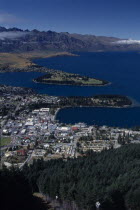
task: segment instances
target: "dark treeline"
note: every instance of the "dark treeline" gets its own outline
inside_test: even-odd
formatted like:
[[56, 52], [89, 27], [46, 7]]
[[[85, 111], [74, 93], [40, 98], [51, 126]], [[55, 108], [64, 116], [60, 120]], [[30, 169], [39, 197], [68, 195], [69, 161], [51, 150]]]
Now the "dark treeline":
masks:
[[0, 170], [0, 199], [1, 197], [0, 205], [0, 209], [3, 210], [32, 210], [30, 209], [37, 210], [45, 210], [49, 209], [48, 206], [43, 204], [42, 200], [38, 198], [33, 196], [32, 188], [31, 187], [27, 179], [21, 171], [17, 169], [12, 168], [9, 170], [4, 167], [4, 168]]
[[126, 96], [120, 95], [97, 95], [93, 97], [95, 98], [93, 99], [99, 99], [103, 101], [105, 100], [110, 101], [112, 100], [114, 103], [115, 104], [121, 107], [121, 106], [128, 105], [132, 105], [132, 101]]
[[131, 100], [126, 97], [127, 96], [115, 95], [97, 95], [95, 96], [88, 97], [78, 96], [64, 97], [60, 97], [59, 106], [107, 106], [122, 107], [127, 105], [131, 105], [132, 104]]
[[102, 204], [100, 209], [113, 210], [140, 210], [140, 145], [132, 144], [134, 145], [126, 145], [118, 149], [114, 150], [113, 149], [99, 153], [95, 153], [91, 151], [88, 152], [87, 156], [74, 159], [68, 159], [66, 162], [62, 159], [52, 160], [45, 162], [41, 160], [34, 161], [32, 165], [28, 166], [26, 165], [23, 170], [24, 174], [28, 179], [33, 191], [34, 192], [38, 191], [44, 194], [49, 195], [52, 199], [58, 196], [59, 201], [63, 201], [74, 202], [80, 210], [92, 210], [96, 209], [94, 204], [98, 201]]

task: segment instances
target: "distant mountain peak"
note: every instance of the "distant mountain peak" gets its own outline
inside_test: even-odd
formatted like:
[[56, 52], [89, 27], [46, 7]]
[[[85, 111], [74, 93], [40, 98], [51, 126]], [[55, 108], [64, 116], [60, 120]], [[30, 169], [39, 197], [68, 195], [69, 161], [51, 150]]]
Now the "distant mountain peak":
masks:
[[0, 26], [0, 32], [3, 32], [8, 30], [4, 27]]
[[13, 31], [19, 31], [23, 32], [23, 30], [15, 27], [11, 28], [8, 28], [8, 29], [4, 27], [0, 26], [0, 32], [4, 32]]
[[9, 52], [22, 51], [47, 50], [72, 51], [92, 51], [90, 52], [97, 51], [131, 51], [133, 50], [138, 51], [140, 50], [140, 46], [139, 41], [133, 40], [125, 40], [113, 37], [99, 36], [92, 35], [88, 34], [87, 35], [72, 33], [74, 34], [71, 34], [67, 32], [60, 32], [60, 33], [53, 31], [50, 30], [46, 31], [40, 31], [36, 29], [34, 29], [31, 31], [27, 29], [28, 30], [23, 30], [15, 27], [7, 29], [7, 28], [1, 26], [0, 29], [0, 52]]

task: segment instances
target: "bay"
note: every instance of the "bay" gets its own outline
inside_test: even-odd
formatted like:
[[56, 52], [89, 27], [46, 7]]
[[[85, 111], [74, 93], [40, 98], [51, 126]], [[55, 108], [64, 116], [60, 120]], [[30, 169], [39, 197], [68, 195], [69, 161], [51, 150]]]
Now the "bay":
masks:
[[43, 66], [54, 69], [61, 70], [68, 72], [80, 74], [109, 81], [112, 85], [98, 87], [72, 86], [51, 85], [35, 83], [32, 81], [33, 79], [43, 75], [43, 73], [33, 72], [24, 72], [6, 73], [0, 74], [0, 84], [33, 88], [37, 93], [61, 96], [89, 96], [101, 94], [114, 94], [125, 95], [129, 97], [133, 100], [136, 107], [123, 109], [107, 108], [74, 108], [62, 109], [57, 115], [57, 119], [64, 123], [86, 122], [88, 124], [94, 124], [104, 125], [126, 127], [130, 127], [140, 125], [140, 58], [140, 53], [136, 52], [111, 52], [105, 53], [107, 52], [91, 53], [84, 52], [80, 53], [76, 53], [80, 56], [65, 57], [67, 56], [58, 57], [54, 57], [45, 59], [38, 59], [33, 62]]
[[75, 108], [70, 108], [62, 109], [58, 112], [57, 116], [57, 120], [62, 123], [73, 124], [80, 122], [84, 122], [89, 125], [100, 125], [98, 126], [106, 125], [112, 127], [128, 128], [138, 126], [140, 126], [140, 109], [139, 107], [127, 108], [113, 108], [89, 107], [91, 108], [83, 107], [77, 107]]

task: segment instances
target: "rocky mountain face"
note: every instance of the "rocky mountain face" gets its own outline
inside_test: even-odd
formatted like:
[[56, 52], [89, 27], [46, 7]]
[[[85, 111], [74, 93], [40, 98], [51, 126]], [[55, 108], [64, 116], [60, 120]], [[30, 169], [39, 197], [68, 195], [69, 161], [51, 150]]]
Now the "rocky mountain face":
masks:
[[119, 43], [120, 39], [118, 38], [101, 36], [87, 35], [64, 33], [59, 33], [51, 31], [43, 31], [33, 30], [31, 31], [27, 30], [23, 30], [16, 28], [11, 28], [7, 29], [3, 27], [0, 27], [0, 52], [17, 52], [17, 51], [21, 52], [39, 50], [46, 50], [79, 51], [123, 51], [140, 50], [140, 44], [136, 43], [132, 44], [127, 44]]

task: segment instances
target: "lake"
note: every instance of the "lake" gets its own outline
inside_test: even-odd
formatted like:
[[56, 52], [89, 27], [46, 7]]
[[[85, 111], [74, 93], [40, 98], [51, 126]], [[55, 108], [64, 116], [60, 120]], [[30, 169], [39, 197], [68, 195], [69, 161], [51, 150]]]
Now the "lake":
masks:
[[93, 125], [93, 124], [101, 126], [103, 125], [126, 128], [138, 126], [140, 125], [140, 109], [139, 107], [127, 108], [104, 108], [96, 107], [92, 108], [82, 107], [83, 108], [79, 107], [75, 108], [70, 108], [62, 109], [58, 112], [57, 117], [58, 121], [63, 123], [72, 124], [80, 122], [84, 122], [88, 124], [89, 125]]
[[117, 52], [112, 52], [104, 53], [106, 52], [94, 53], [85, 53], [77, 53], [81, 56], [69, 57], [64, 56], [60, 57], [55, 57], [44, 59], [39, 59], [35, 60], [35, 63], [50, 68], [66, 71], [66, 72], [77, 73], [109, 81], [112, 84], [108, 86], [97, 87], [65, 86], [55, 85], [51, 85], [34, 83], [32, 79], [37, 77], [43, 75], [43, 73], [31, 72], [24, 72], [8, 73], [0, 74], [0, 84], [4, 84], [8, 85], [17, 86], [28, 87], [32, 88], [37, 92], [41, 94], [45, 94], [61, 96], [72, 96], [76, 95], [85, 96], [89, 96], [101, 94], [117, 94], [129, 96], [135, 103], [137, 107], [121, 109], [109, 108], [70, 108], [61, 110], [57, 115], [57, 119], [65, 123], [85, 122], [89, 124], [107, 125], [112, 126], [128, 127], [140, 125], [140, 106], [139, 108], [140, 100], [140, 53], [130, 52], [121, 53]]

